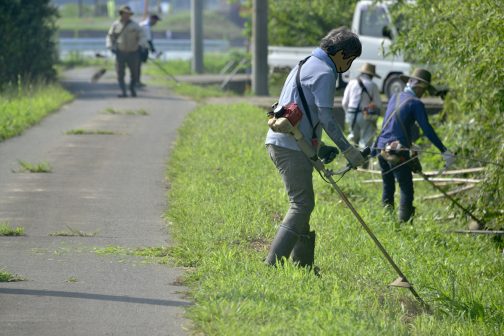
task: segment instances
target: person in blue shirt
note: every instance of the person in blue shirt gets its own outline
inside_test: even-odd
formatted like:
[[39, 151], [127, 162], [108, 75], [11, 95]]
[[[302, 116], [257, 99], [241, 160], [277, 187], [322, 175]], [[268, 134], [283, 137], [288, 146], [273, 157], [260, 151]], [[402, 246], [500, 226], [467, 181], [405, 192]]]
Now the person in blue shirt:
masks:
[[399, 183], [400, 191], [399, 222], [407, 222], [414, 215], [415, 209], [413, 205], [414, 193], [412, 174], [412, 165], [403, 163], [411, 159], [409, 150], [412, 144], [412, 128], [416, 122], [423, 131], [424, 135], [436, 146], [443, 156], [446, 168], [453, 164], [455, 157], [444, 145], [429, 122], [424, 104], [420, 99], [427, 90], [432, 93], [436, 90], [431, 84], [431, 73], [424, 69], [416, 69], [411, 76], [400, 76], [407, 83], [404, 91], [392, 96], [389, 102], [382, 126], [382, 130], [375, 143], [372, 155], [376, 155], [379, 151], [378, 159], [382, 174], [383, 185], [382, 200], [383, 206], [392, 210], [394, 206], [395, 180]]
[[[344, 28], [339, 28], [331, 31], [322, 39], [319, 47], [314, 50], [309, 58], [302, 64], [299, 75], [300, 88], [305, 96], [307, 106], [309, 111], [305, 111], [296, 82], [299, 65], [292, 70], [285, 81], [278, 103], [279, 108], [294, 102], [304, 112], [299, 124], [299, 129], [303, 134], [306, 141], [316, 149], [320, 144], [322, 128], [338, 147], [352, 167], [357, 167], [363, 164], [365, 160], [361, 153], [348, 142], [334, 118], [333, 108], [337, 75], [347, 71], [356, 57], [360, 56], [362, 47], [357, 35]], [[312, 267], [314, 260], [315, 232], [310, 230], [310, 217], [315, 205], [312, 177], [313, 167], [308, 157], [301, 151], [293, 137], [289, 134], [277, 132], [270, 129], [267, 134], [265, 143], [270, 157], [282, 177], [290, 202], [290, 207], [281, 224], [272, 243], [265, 263], [276, 266], [276, 262], [291, 257], [294, 262], [301, 266]], [[311, 117], [311, 122], [307, 116], [308, 112]]]

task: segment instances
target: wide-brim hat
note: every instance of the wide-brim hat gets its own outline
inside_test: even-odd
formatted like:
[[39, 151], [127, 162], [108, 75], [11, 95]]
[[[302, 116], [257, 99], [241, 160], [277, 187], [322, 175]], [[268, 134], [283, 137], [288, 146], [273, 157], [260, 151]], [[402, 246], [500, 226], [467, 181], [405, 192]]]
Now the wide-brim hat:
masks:
[[134, 13], [129, 6], [125, 5], [124, 5], [120, 7], [118, 12], [120, 13], [118, 14], [126, 13], [131, 15], [135, 14]]
[[419, 69], [415, 69], [411, 75], [400, 75], [400, 78], [406, 83], [411, 79], [415, 79], [423, 83], [427, 84], [427, 89], [431, 94], [435, 94], [437, 91], [436, 87], [434, 87], [431, 83], [431, 73], [425, 69], [417, 68]]
[[381, 78], [376, 72], [376, 68], [374, 64], [366, 63], [365, 63], [361, 66], [360, 71], [362, 73], [367, 74], [374, 77]]

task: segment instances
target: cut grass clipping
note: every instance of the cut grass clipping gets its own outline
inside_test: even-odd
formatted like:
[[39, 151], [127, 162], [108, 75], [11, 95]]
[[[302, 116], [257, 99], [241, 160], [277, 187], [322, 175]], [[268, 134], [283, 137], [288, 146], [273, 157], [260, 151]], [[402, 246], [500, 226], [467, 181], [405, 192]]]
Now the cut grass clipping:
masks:
[[21, 236], [25, 234], [25, 231], [23, 227], [13, 227], [8, 224], [8, 223], [3, 222], [1, 223], [0, 224], [0, 236]]
[[51, 236], [69, 236], [88, 237], [94, 237], [97, 235], [98, 231], [92, 232], [90, 233], [81, 231], [67, 226], [67, 230], [59, 231], [49, 234]]
[[106, 113], [114, 115], [119, 115], [138, 116], [147, 116], [148, 114], [148, 112], [143, 109], [131, 110], [120, 110], [113, 108], [108, 108], [105, 110], [105, 114]]
[[5, 271], [5, 270], [0, 268], [0, 282], [15, 282], [22, 281], [26, 280], [26, 279], [16, 274], [12, 274], [9, 272]]
[[145, 261], [150, 262], [154, 262], [160, 264], [168, 264], [168, 257], [170, 253], [170, 249], [167, 247], [149, 247], [129, 248], [118, 246], [111, 246], [113, 245], [101, 248], [95, 248], [93, 251], [98, 255], [109, 255], [128, 256], [132, 256], [143, 257]]
[[49, 163], [44, 161], [39, 163], [32, 163], [25, 161], [21, 160], [17, 160], [20, 166], [19, 172], [41, 173], [50, 173], [52, 172], [52, 168]]
[[70, 135], [117, 135], [118, 133], [113, 131], [101, 130], [95, 130], [77, 129], [71, 129], [73, 130], [66, 131], [65, 134]]
[[[309, 224], [317, 233], [315, 262], [322, 272], [321, 279], [288, 263], [282, 268], [266, 267], [263, 262], [270, 243], [288, 208], [288, 202], [280, 176], [269, 158], [264, 145], [267, 123], [264, 110], [244, 105], [212, 105], [200, 107], [188, 116], [179, 132], [179, 137], [172, 153], [167, 173], [171, 186], [168, 197], [170, 206], [166, 216], [176, 243], [171, 252], [181, 266], [195, 267], [185, 280], [196, 303], [187, 310], [197, 330], [208, 335], [492, 335], [504, 334], [504, 273], [503, 242], [484, 236], [475, 237], [445, 234], [447, 229], [464, 227], [468, 223], [462, 219], [440, 223], [436, 216], [455, 211], [446, 200], [427, 203], [416, 202], [417, 214], [414, 224], [395, 229], [396, 219], [381, 209], [381, 186], [361, 184], [368, 175], [352, 170], [338, 183], [419, 293], [432, 308], [432, 314], [423, 313], [409, 290], [387, 287], [397, 276], [350, 212], [341, 202], [336, 192], [315, 173], [313, 177], [316, 196], [316, 207]], [[417, 185], [415, 192], [418, 197], [431, 192], [428, 185]], [[338, 169], [347, 163], [340, 156], [329, 168]]]

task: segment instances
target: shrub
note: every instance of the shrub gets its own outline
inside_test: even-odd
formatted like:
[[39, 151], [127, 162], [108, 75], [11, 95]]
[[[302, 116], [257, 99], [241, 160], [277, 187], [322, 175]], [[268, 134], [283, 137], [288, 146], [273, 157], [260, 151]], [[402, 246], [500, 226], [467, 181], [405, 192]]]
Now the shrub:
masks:
[[55, 21], [57, 14], [57, 9], [50, 4], [50, 0], [40, 0], [36, 1], [26, 0], [11, 0], [7, 1], [0, 1], [0, 46], [0, 81], [1, 85], [8, 83], [15, 83], [19, 78], [28, 79], [41, 79], [50, 80], [55, 78], [56, 74], [53, 66], [57, 60], [56, 45], [53, 38], [56, 30]]

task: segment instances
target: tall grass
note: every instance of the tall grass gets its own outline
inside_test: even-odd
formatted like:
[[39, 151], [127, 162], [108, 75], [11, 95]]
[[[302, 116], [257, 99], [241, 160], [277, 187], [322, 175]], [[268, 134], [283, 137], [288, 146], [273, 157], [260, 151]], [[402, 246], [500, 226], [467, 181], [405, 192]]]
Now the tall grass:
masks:
[[45, 116], [73, 98], [72, 94], [65, 91], [59, 84], [41, 84], [25, 85], [18, 84], [17, 88], [10, 88], [0, 93], [0, 141], [18, 135], [27, 128], [37, 123]]
[[[503, 242], [487, 237], [476, 237], [445, 234], [446, 229], [466, 226], [462, 217], [450, 223], [434, 219], [454, 211], [446, 201], [424, 204], [417, 201], [417, 214], [413, 225], [395, 229], [396, 220], [380, 209], [380, 187], [361, 184], [363, 177], [356, 172], [349, 172], [339, 183], [361, 214], [421, 295], [432, 307], [432, 314], [424, 313], [407, 290], [386, 287], [397, 277], [352, 215], [339, 200], [337, 194], [314, 173], [317, 205], [311, 219], [311, 226], [317, 231], [316, 264], [323, 270], [321, 279], [289, 264], [279, 269], [266, 267], [262, 260], [288, 205], [281, 179], [268, 157], [263, 144], [267, 127], [264, 112], [249, 105], [211, 105], [201, 107], [189, 116], [182, 127], [166, 173], [171, 186], [168, 197], [170, 206], [166, 214], [176, 244], [172, 251], [179, 264], [193, 268], [186, 278], [195, 302], [188, 312], [198, 330], [210, 335], [498, 335], [504, 332], [504, 259], [502, 255]], [[431, 191], [427, 185], [416, 185], [416, 197]], [[340, 158], [331, 168], [343, 166], [345, 161]]]

